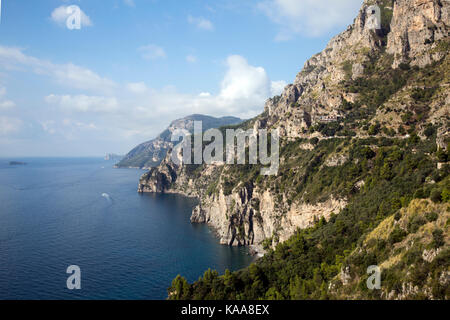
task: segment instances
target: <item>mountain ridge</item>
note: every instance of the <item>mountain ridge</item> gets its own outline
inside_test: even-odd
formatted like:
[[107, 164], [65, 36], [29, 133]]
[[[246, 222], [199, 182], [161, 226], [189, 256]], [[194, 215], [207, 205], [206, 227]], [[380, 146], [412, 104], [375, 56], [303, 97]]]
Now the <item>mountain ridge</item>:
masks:
[[173, 147], [173, 143], [170, 141], [171, 133], [176, 129], [186, 129], [191, 132], [193, 131], [193, 121], [202, 121], [204, 130], [221, 127], [220, 126], [237, 124], [241, 123], [243, 120], [239, 118], [229, 116], [217, 118], [205, 115], [197, 114], [193, 114], [183, 118], [177, 119], [171, 122], [168, 128], [161, 133], [155, 138], [139, 145], [131, 150], [116, 166], [120, 168], [126, 167], [131, 168], [138, 168], [145, 169], [159, 165], [162, 160], [165, 156], [167, 151]]

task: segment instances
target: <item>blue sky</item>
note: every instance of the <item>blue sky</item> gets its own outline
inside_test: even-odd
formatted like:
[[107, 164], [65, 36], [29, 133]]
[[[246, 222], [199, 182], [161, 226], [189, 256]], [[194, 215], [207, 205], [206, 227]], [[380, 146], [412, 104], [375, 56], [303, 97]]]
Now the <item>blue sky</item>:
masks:
[[[254, 116], [261, 112], [268, 97], [280, 93], [284, 85], [293, 81], [307, 59], [324, 48], [331, 37], [345, 29], [357, 14], [362, 0], [119, 0], [2, 0], [2, 13], [0, 27], [0, 157], [31, 156], [96, 156], [111, 152], [125, 153], [137, 144], [152, 138], [168, 125], [171, 120], [194, 113], [201, 113], [216, 116], [234, 115], [246, 118]], [[80, 30], [71, 30], [66, 26], [67, 15], [66, 6], [76, 5], [82, 10]]]

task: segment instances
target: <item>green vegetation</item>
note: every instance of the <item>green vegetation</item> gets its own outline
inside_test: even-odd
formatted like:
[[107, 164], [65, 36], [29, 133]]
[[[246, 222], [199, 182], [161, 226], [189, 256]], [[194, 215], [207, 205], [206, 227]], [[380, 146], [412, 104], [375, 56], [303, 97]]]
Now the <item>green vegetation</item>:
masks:
[[[449, 297], [448, 286], [443, 285], [439, 278], [449, 267], [449, 250], [446, 242], [450, 193], [449, 165], [444, 165], [438, 171], [437, 162], [448, 162], [449, 151], [436, 147], [435, 138], [438, 126], [424, 125], [425, 140], [421, 140], [415, 131], [427, 117], [425, 105], [432, 99], [443, 76], [431, 71], [440, 69], [442, 62], [420, 70], [405, 68], [391, 70], [392, 59], [385, 55], [380, 61], [374, 59], [373, 67], [366, 68], [367, 77], [344, 82], [344, 89], [361, 94], [357, 102], [343, 105], [349, 116], [343, 121], [320, 124], [310, 128], [310, 132], [318, 131], [327, 136], [344, 136], [345, 130], [352, 131], [351, 123], [361, 120], [371, 138], [363, 139], [350, 136], [320, 140], [316, 138], [282, 142], [280, 157], [284, 160], [276, 177], [261, 179], [258, 166], [225, 166], [225, 178], [222, 184], [225, 194], [230, 194], [238, 186], [248, 186], [271, 190], [287, 199], [289, 204], [300, 202], [313, 204], [327, 200], [331, 196], [348, 199], [348, 204], [342, 211], [331, 216], [329, 220], [321, 219], [311, 228], [300, 230], [286, 242], [277, 244], [277, 234], [263, 242], [269, 253], [248, 268], [232, 273], [228, 271], [223, 275], [210, 271], [193, 284], [186, 284], [184, 278], [178, 277], [169, 289], [169, 299], [179, 298], [180, 291], [183, 299], [333, 299], [353, 297], [372, 299], [386, 298], [387, 294], [401, 295], [403, 283], [429, 288], [435, 298]], [[377, 109], [393, 95], [410, 83], [416, 83], [422, 81], [427, 82], [429, 86], [412, 91], [413, 107], [404, 114], [404, 125], [397, 130], [402, 135], [406, 133], [405, 126], [411, 136], [407, 139], [394, 138], [394, 132], [377, 122], [370, 124], [369, 120], [376, 114]], [[369, 291], [365, 285], [367, 266], [383, 263], [383, 291]], [[424, 250], [441, 249], [432, 262], [425, 261], [422, 256]], [[348, 267], [353, 282], [345, 284], [340, 280], [340, 273]], [[337, 156], [345, 160], [341, 163], [330, 165], [330, 159]], [[305, 150], [299, 147], [308, 142], [315, 146], [313, 150]], [[427, 205], [419, 210], [415, 209], [419, 201], [426, 201]], [[427, 298], [419, 292], [412, 298]], [[418, 240], [409, 246], [411, 239]], [[379, 137], [382, 132], [389, 137]]]
[[[209, 194], [222, 187], [226, 196], [244, 186], [250, 191], [257, 187], [261, 190], [271, 190], [278, 198], [277, 209], [286, 214], [292, 204], [318, 204], [333, 197], [346, 200], [346, 207], [327, 218], [318, 219], [312, 227], [299, 230], [287, 241], [279, 244], [277, 231], [262, 243], [267, 254], [245, 269], [235, 272], [226, 271], [223, 276], [209, 269], [198, 281], [190, 284], [179, 275], [168, 290], [170, 299], [393, 299], [450, 299], [450, 287], [447, 279], [450, 269], [449, 229], [450, 225], [450, 182], [449, 171], [450, 145], [443, 149], [436, 144], [436, 139], [448, 124], [428, 120], [433, 116], [430, 111], [442, 91], [442, 84], [447, 83], [450, 69], [447, 56], [421, 69], [404, 62], [396, 69], [392, 68], [394, 57], [381, 49], [379, 53], [367, 52], [369, 59], [364, 62], [364, 76], [352, 79], [352, 61], [345, 61], [341, 66], [346, 78], [338, 86], [343, 93], [354, 94], [351, 102], [343, 100], [338, 114], [346, 115], [334, 122], [314, 123], [302, 133], [320, 132], [325, 138], [310, 138], [282, 141], [280, 152], [281, 165], [277, 176], [262, 179], [259, 174], [260, 166], [224, 166], [221, 182], [213, 179], [208, 189]], [[386, 43], [392, 17], [393, 0], [374, 0], [382, 9], [382, 30], [375, 33], [382, 48]], [[366, 285], [367, 267], [378, 264], [382, 270], [382, 290], [369, 290]], [[449, 41], [440, 41], [434, 50], [444, 53]], [[396, 112], [400, 124], [389, 115], [383, 119], [384, 114]], [[315, 67], [308, 67], [302, 73], [313, 72]], [[260, 203], [252, 203], [252, 207], [257, 211]], [[309, 143], [315, 147], [311, 150], [303, 145]], [[265, 121], [269, 115], [263, 114], [259, 118]], [[251, 127], [253, 121], [249, 121], [243, 128]], [[282, 203], [281, 199], [287, 199], [287, 207]], [[300, 106], [294, 103], [291, 108]]]
[[[170, 298], [180, 298], [180, 291], [183, 299], [331, 299], [345, 296], [345, 290], [349, 290], [338, 278], [343, 267], [349, 266], [353, 276], [359, 276], [361, 280], [350, 285], [352, 294], [365, 298], [378, 299], [381, 293], [365, 289], [366, 269], [369, 265], [381, 263], [405, 251], [401, 265], [395, 264], [387, 270], [383, 279], [385, 286], [399, 295], [401, 291], [401, 271], [409, 260], [422, 259], [419, 250], [425, 249], [427, 244], [418, 244], [410, 250], [396, 251], [398, 247], [429, 224], [435, 224], [435, 229], [430, 235], [429, 248], [438, 248], [444, 246], [442, 215], [449, 210], [444, 208], [444, 199], [448, 202], [448, 167], [437, 171], [435, 159], [425, 154], [431, 149], [429, 141], [382, 139], [334, 139], [320, 141], [314, 151], [297, 153], [301, 140], [288, 143], [282, 147], [282, 155], [289, 159], [283, 167], [279, 177], [269, 182], [260, 182], [279, 187], [279, 191], [291, 195], [293, 201], [301, 197], [303, 201], [316, 202], [330, 194], [348, 197], [350, 201], [347, 207], [327, 221], [322, 219], [313, 227], [299, 231], [286, 242], [279, 244], [262, 258], [248, 268], [234, 273], [227, 271], [223, 276], [209, 270], [195, 283], [187, 285], [184, 278], [177, 277], [169, 290]], [[415, 284], [425, 285], [424, 275], [431, 275], [434, 280], [449, 264], [447, 249], [437, 257], [441, 264], [431, 263], [423, 264], [411, 277]], [[405, 216], [412, 200], [425, 189], [430, 189], [431, 198], [437, 204], [424, 207], [431, 209]], [[323, 166], [326, 156], [337, 150], [346, 151], [349, 158], [345, 164], [335, 167]], [[399, 223], [385, 237], [371, 238], [379, 225], [394, 218]], [[240, 167], [235, 173], [240, 172], [241, 182], [253, 183], [256, 175]], [[441, 295], [448, 293], [436, 283], [432, 289]], [[361, 179], [365, 181], [364, 187], [357, 189], [354, 184]], [[433, 177], [437, 183], [433, 185], [424, 183], [428, 177]], [[366, 248], [364, 244], [368, 239], [370, 245]], [[265, 246], [270, 247], [271, 240]]]
[[346, 75], [346, 79], [351, 79], [352, 75], [352, 63], [349, 61], [345, 61], [342, 66], [342, 68]]

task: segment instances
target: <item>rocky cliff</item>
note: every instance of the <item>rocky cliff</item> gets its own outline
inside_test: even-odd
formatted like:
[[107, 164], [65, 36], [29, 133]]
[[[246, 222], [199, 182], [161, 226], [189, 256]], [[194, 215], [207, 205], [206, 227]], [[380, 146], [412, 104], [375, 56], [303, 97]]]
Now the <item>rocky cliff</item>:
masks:
[[[280, 169], [277, 177], [259, 177], [259, 167], [246, 165], [194, 165], [176, 166], [168, 157], [160, 165], [142, 176], [139, 185], [139, 192], [162, 192], [177, 193], [198, 198], [201, 203], [193, 210], [191, 221], [195, 223], [207, 223], [216, 230], [221, 243], [231, 245], [254, 245], [259, 251], [264, 246], [269, 247], [288, 239], [299, 228], [306, 228], [322, 220], [327, 221], [348, 206], [359, 192], [367, 187], [368, 171], [374, 164], [373, 158], [386, 145], [400, 144], [413, 138], [419, 141], [430, 139], [442, 150], [446, 150], [449, 137], [449, 40], [449, 24], [450, 4], [449, 0], [366, 0], [353, 24], [344, 32], [333, 38], [324, 50], [307, 61], [293, 83], [287, 86], [281, 95], [268, 100], [261, 115], [241, 125], [242, 129], [279, 128], [282, 139]], [[375, 3], [381, 8], [381, 28], [373, 30], [367, 26], [372, 13], [368, 8]], [[386, 170], [391, 169], [392, 164], [386, 163]]]
[[[357, 103], [360, 110], [365, 113], [360, 119], [376, 121], [372, 116], [383, 104], [395, 99], [403, 92], [408, 93], [409, 86], [402, 86], [397, 94], [392, 94], [373, 106], [367, 104], [362, 98], [363, 93], [351, 86], [352, 82], [369, 78], [373, 73], [384, 72], [402, 68], [426, 67], [442, 59], [448, 52], [449, 20], [449, 0], [404, 0], [400, 1], [384, 0], [382, 1], [365, 1], [363, 6], [353, 24], [344, 32], [333, 38], [324, 50], [307, 61], [303, 69], [297, 76], [293, 84], [289, 85], [281, 96], [269, 100], [265, 107], [267, 115], [261, 122], [267, 126], [280, 126], [287, 137], [303, 137], [309, 135], [307, 131], [313, 123], [330, 121], [349, 116], [348, 108]], [[372, 30], [367, 28], [368, 14], [367, 10], [371, 4], [377, 4], [381, 9], [381, 30]], [[440, 118], [449, 109], [441, 108], [443, 104], [448, 104], [448, 90], [444, 86], [439, 101]]]
[[334, 199], [332, 195], [324, 201], [313, 204], [302, 202], [292, 204], [273, 190], [265, 188], [258, 184], [240, 182], [230, 190], [226, 190], [227, 180], [236, 173], [229, 171], [229, 167], [221, 165], [205, 165], [194, 168], [190, 166], [178, 166], [170, 161], [170, 152], [158, 168], [153, 168], [147, 173], [142, 176], [139, 185], [138, 192], [167, 193], [175, 193], [200, 199], [200, 204], [194, 208], [191, 218], [192, 223], [206, 223], [214, 228], [222, 244], [237, 246], [248, 246], [252, 245], [257, 252], [263, 252], [263, 241], [268, 238], [276, 237], [276, 242], [285, 240], [299, 228], [306, 228], [322, 217], [328, 218], [331, 214], [339, 212], [347, 203], [345, 199]]

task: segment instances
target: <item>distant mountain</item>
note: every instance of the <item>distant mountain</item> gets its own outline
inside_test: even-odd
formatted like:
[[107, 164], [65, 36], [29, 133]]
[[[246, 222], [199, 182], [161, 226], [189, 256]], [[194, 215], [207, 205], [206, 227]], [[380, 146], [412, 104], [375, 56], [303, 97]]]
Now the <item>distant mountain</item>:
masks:
[[155, 139], [142, 143], [129, 152], [116, 166], [120, 168], [126, 167], [131, 168], [149, 168], [159, 165], [169, 149], [173, 147], [171, 140], [171, 135], [174, 130], [179, 129], [185, 129], [193, 133], [194, 121], [202, 121], [203, 130], [229, 125], [234, 125], [242, 123], [242, 119], [234, 117], [225, 117], [217, 118], [204, 115], [195, 114], [173, 121], [169, 126], [169, 127], [160, 134]]
[[105, 161], [109, 161], [113, 160], [116, 161], [120, 161], [124, 156], [125, 155], [120, 155], [112, 153], [108, 154], [106, 154], [104, 158]]

